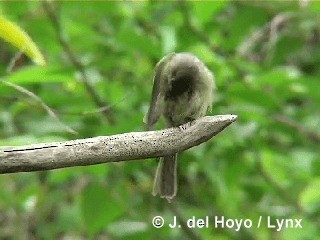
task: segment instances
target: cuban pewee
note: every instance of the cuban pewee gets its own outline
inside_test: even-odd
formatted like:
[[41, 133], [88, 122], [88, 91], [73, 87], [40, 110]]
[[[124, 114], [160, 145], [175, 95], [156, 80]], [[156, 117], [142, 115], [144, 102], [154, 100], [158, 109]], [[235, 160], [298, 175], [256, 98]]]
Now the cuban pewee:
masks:
[[[147, 129], [151, 130], [162, 114], [164, 116], [168, 127], [175, 127], [198, 118], [205, 116], [208, 110], [211, 110], [212, 99], [214, 86], [214, 76], [203, 63], [195, 55], [188, 53], [171, 53], [160, 60], [156, 65], [153, 82], [152, 99], [146, 118]], [[177, 189], [177, 154], [161, 157], [155, 175], [153, 190], [153, 195], [158, 195], [170, 201], [176, 195]]]

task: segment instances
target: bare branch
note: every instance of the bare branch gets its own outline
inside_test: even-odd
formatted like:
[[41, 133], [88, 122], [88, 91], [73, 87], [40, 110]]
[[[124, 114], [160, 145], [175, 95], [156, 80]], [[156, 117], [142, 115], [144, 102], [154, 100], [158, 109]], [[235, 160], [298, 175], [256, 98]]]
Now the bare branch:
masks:
[[314, 142], [316, 143], [320, 143], [320, 136], [315, 132], [311, 131], [307, 129], [303, 126], [291, 119], [285, 116], [281, 115], [277, 115], [273, 117], [276, 120], [283, 124], [284, 124], [292, 128], [298, 132], [302, 135], [308, 138]]
[[104, 108], [104, 111], [100, 111], [112, 125], [114, 122], [113, 112], [111, 106], [101, 98], [94, 88], [90, 83], [85, 67], [72, 50], [70, 45], [66, 37], [63, 33], [59, 20], [54, 8], [53, 9], [53, 4], [46, 0], [42, 2], [44, 8], [47, 13], [50, 20], [55, 30], [60, 44], [64, 52], [71, 63], [79, 72], [81, 75], [82, 81], [88, 93], [91, 97], [96, 105], [100, 108]]
[[19, 59], [21, 59], [22, 58], [24, 53], [23, 51], [19, 51], [11, 60], [9, 63], [8, 67], [7, 65], [6, 74], [9, 75], [15, 68], [18, 61], [19, 63]]
[[104, 112], [116, 105], [120, 103], [120, 102], [124, 102], [129, 96], [129, 93], [126, 93], [126, 94], [123, 98], [116, 102], [107, 106], [101, 107], [96, 109], [83, 111], [79, 112], [73, 112], [60, 110], [56, 110], [56, 112], [60, 114], [71, 115], [77, 115], [81, 116], [88, 115], [93, 115], [99, 113]]
[[49, 115], [69, 132], [75, 135], [76, 135], [79, 133], [73, 129], [62, 122], [51, 108], [38, 96], [32, 92], [23, 87], [13, 83], [0, 79], [0, 82], [8, 86], [13, 88], [18, 91], [28, 96], [34, 100], [42, 106], [42, 107]]
[[264, 57], [267, 62], [270, 61], [273, 55], [274, 49], [275, 46], [279, 37], [279, 34], [285, 30], [284, 26], [295, 16], [293, 13], [288, 12], [284, 13], [281, 13], [274, 16], [271, 21], [270, 21], [262, 27], [256, 31], [252, 33], [250, 37], [243, 42], [237, 50], [238, 55], [242, 57], [247, 57], [252, 60], [254, 60], [252, 56], [255, 46], [262, 43], [262, 42], [266, 42], [264, 48], [263, 46], [262, 51], [265, 55]]
[[158, 131], [138, 132], [133, 132], [109, 136], [105, 136], [61, 142], [45, 143], [14, 147], [0, 147], [0, 173], [26, 172], [33, 171], [45, 170], [75, 166], [90, 165], [110, 162], [125, 161], [169, 155], [180, 152], [204, 142], [216, 135], [237, 119], [237, 115], [218, 115], [204, 117], [177, 127]]

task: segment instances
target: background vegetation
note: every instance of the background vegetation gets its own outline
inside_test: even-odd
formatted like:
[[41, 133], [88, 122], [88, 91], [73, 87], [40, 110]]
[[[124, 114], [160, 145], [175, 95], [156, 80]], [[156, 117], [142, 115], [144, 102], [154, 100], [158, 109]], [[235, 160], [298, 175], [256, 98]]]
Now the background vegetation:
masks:
[[[212, 115], [234, 113], [240, 116], [238, 121], [214, 139], [180, 155], [178, 196], [172, 204], [151, 195], [153, 176], [157, 164], [155, 160], [127, 162], [64, 169], [45, 172], [0, 175], [0, 239], [186, 239], [316, 239], [320, 234], [320, 147], [320, 92], [319, 84], [320, 70], [320, 4], [308, 1], [286, 2], [213, 2], [209, 3], [187, 2], [60, 2], [52, 4], [26, 2], [0, 2], [0, 10], [4, 16], [19, 25], [29, 34], [45, 56], [48, 64], [44, 67], [35, 66], [27, 57], [18, 55], [18, 50], [2, 40], [0, 46], [0, 75], [3, 79], [19, 85], [39, 96], [55, 113], [61, 122], [49, 115], [39, 101], [9, 86], [0, 84], [0, 144], [4, 146], [56, 141], [143, 130], [143, 117], [146, 112], [151, 95], [153, 68], [162, 56], [170, 52], [192, 52], [202, 59], [215, 74], [217, 89]], [[235, 219], [250, 219], [256, 224], [250, 229], [243, 228], [238, 232], [226, 228], [190, 229], [153, 228], [151, 219], [158, 214], [171, 221], [173, 215], [185, 220], [191, 217], [218, 216]], [[303, 228], [278, 231], [267, 228], [266, 215], [272, 219], [301, 218]], [[16, 59], [13, 71], [8, 74], [7, 70], [12, 59]], [[255, 227], [260, 215], [265, 218], [261, 228]], [[80, 134], [74, 135], [69, 127]]]

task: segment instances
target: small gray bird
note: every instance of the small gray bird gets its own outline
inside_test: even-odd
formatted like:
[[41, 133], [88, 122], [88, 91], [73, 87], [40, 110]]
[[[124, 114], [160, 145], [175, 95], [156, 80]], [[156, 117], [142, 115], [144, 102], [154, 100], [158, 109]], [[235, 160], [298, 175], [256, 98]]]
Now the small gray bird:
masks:
[[[206, 115], [207, 111], [211, 110], [214, 85], [214, 76], [203, 63], [195, 55], [188, 53], [171, 53], [160, 60], [155, 67], [155, 72], [153, 81], [152, 100], [145, 120], [148, 130], [151, 130], [162, 114], [164, 116], [168, 127], [175, 127], [204, 116]], [[177, 154], [161, 157], [156, 171], [152, 195], [157, 195], [170, 201], [176, 195], [177, 189]]]

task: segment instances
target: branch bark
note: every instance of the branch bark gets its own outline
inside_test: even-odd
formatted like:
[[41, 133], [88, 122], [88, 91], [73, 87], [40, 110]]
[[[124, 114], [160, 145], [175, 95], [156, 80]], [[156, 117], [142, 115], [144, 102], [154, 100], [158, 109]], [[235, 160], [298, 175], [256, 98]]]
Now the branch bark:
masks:
[[216, 135], [237, 119], [237, 115], [219, 115], [204, 117], [177, 127], [157, 131], [137, 132], [131, 132], [117, 135], [105, 136], [61, 142], [44, 143], [12, 147], [0, 147], [0, 174], [19, 172], [26, 172], [46, 170], [68, 167], [90, 165], [103, 163], [134, 160], [138, 159], [158, 157], [172, 154], [183, 151], [207, 141], [211, 138]]

